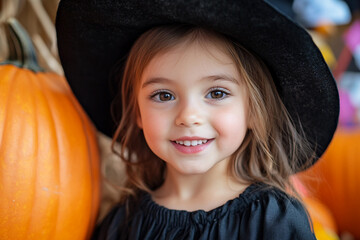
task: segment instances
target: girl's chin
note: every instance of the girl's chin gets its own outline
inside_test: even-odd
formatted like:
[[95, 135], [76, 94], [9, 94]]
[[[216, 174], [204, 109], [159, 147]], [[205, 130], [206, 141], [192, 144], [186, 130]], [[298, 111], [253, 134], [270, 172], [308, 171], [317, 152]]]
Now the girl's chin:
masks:
[[195, 165], [194, 163], [188, 164], [182, 164], [180, 167], [179, 165], [174, 167], [172, 165], [173, 171], [174, 171], [182, 175], [186, 176], [199, 175], [203, 175], [207, 173], [213, 169], [216, 165], [209, 165], [203, 162], [197, 162]]

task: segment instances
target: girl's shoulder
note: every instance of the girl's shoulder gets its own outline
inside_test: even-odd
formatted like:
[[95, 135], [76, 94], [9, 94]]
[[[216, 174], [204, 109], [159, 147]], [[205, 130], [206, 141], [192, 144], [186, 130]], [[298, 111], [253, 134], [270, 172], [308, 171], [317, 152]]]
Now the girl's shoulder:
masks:
[[149, 239], [161, 235], [165, 239], [202, 239], [217, 238], [221, 235], [221, 239], [238, 239], [241, 235], [241, 239], [315, 239], [308, 220], [308, 216], [303, 206], [299, 201], [276, 188], [261, 184], [252, 184], [242, 193], [237, 198], [230, 200], [223, 205], [210, 211], [197, 210], [192, 212], [168, 209], [155, 203], [151, 198], [151, 195], [147, 193], [141, 193], [139, 202], [130, 214], [132, 216], [127, 220], [125, 206], [118, 206], [111, 211], [96, 231], [93, 239]]
[[310, 218], [307, 211], [302, 203], [297, 199], [274, 187], [262, 184], [258, 184], [254, 188], [247, 192], [243, 197], [246, 204], [245, 210], [241, 212], [242, 222], [247, 224], [240, 224], [240, 231], [244, 233], [249, 237], [244, 239], [316, 239], [315, 235], [314, 235]]

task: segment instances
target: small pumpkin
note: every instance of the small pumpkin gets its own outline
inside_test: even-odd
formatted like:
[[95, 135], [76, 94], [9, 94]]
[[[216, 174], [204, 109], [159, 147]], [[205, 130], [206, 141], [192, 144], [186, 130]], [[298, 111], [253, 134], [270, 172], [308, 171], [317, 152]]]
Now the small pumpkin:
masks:
[[[15, 65], [11, 62], [0, 65], [0, 197], [0, 239], [4, 240], [25, 239], [88, 239], [95, 224], [99, 206], [99, 178], [99, 153], [96, 136], [96, 130], [73, 95], [64, 77], [51, 73], [38, 72], [39, 68], [33, 58], [24, 58], [29, 62]], [[15, 20], [11, 19], [9, 23], [13, 34], [20, 38], [20, 44], [22, 48], [32, 49], [28, 41], [25, 45], [23, 37], [26, 33]], [[26, 69], [30, 66], [35, 66], [36, 69]]]
[[359, 205], [360, 201], [360, 149], [359, 145], [360, 141], [360, 128], [352, 128], [348, 129], [339, 127], [336, 132], [332, 141], [327, 150], [318, 163], [308, 170], [300, 175], [302, 180], [314, 196], [320, 200], [331, 212], [336, 220], [336, 224], [340, 233], [347, 232], [351, 233], [356, 239], [360, 239], [360, 230], [359, 226], [360, 218], [360, 209]]

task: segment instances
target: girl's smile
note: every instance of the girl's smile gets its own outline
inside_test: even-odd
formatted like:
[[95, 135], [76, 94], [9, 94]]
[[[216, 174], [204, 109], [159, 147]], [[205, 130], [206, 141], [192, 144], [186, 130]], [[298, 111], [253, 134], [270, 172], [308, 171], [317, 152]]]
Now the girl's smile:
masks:
[[[138, 98], [139, 109], [138, 126], [142, 128], [146, 141], [153, 152], [167, 163], [167, 167], [183, 175], [196, 174], [205, 174], [210, 170], [219, 166], [218, 163], [229, 160], [229, 157], [240, 147], [248, 128], [248, 98], [237, 69], [231, 59], [213, 44], [207, 43], [200, 44], [196, 43], [182, 43], [165, 52], [160, 53], [153, 58], [143, 72], [139, 89]], [[221, 164], [222, 168], [228, 164]]]
[[213, 140], [214, 139], [206, 139], [198, 137], [183, 137], [173, 141], [171, 141], [174, 147], [180, 152], [186, 154], [194, 154], [199, 153], [206, 149], [210, 144]]

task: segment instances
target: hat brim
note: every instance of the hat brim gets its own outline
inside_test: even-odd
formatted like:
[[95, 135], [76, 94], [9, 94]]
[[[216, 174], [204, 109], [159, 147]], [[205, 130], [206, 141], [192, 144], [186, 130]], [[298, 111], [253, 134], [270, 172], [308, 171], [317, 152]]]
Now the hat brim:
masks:
[[337, 87], [331, 73], [320, 52], [313, 42], [309, 34], [295, 23], [265, 2], [257, 0], [209, 1], [163, 1], [159, 0], [151, 1], [124, 1], [62, 0], [59, 5], [56, 22], [59, 53], [66, 77], [75, 95], [98, 129], [107, 135], [111, 137], [116, 127], [110, 112], [110, 106], [115, 94], [114, 89], [118, 88], [109, 81], [109, 73], [119, 59], [126, 57], [134, 41], [143, 33], [154, 26], [166, 24], [183, 23], [209, 28], [230, 36], [261, 57], [270, 70], [280, 95], [292, 118], [300, 121], [307, 137], [316, 150], [316, 155], [320, 157], [330, 142], [337, 126], [339, 110], [339, 101]]

